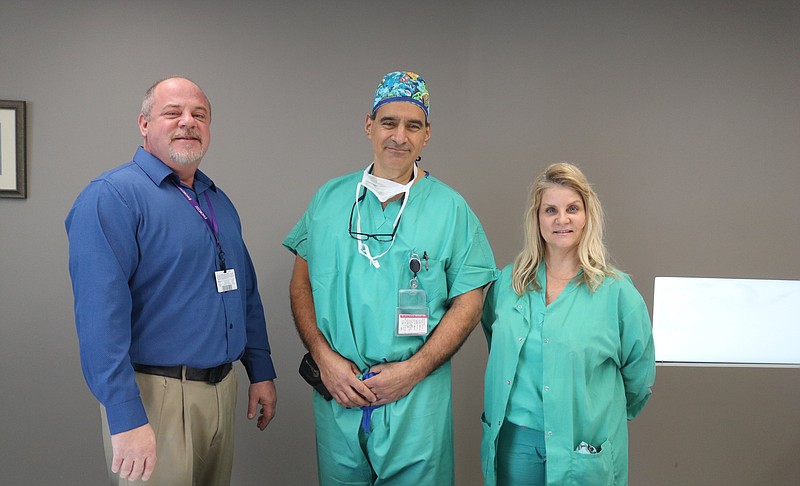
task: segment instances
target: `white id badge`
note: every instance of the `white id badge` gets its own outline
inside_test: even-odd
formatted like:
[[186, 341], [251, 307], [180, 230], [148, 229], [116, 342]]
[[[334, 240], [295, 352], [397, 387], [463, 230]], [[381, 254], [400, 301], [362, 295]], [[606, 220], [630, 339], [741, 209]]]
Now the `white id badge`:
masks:
[[216, 271], [215, 276], [217, 287], [219, 293], [223, 293], [229, 291], [237, 290], [237, 285], [235, 273], [234, 269], [228, 269], [224, 271]]
[[400, 289], [398, 295], [398, 306], [396, 309], [396, 319], [395, 336], [419, 336], [428, 334], [428, 318], [429, 312], [426, 303], [426, 294], [424, 290], [418, 289]]

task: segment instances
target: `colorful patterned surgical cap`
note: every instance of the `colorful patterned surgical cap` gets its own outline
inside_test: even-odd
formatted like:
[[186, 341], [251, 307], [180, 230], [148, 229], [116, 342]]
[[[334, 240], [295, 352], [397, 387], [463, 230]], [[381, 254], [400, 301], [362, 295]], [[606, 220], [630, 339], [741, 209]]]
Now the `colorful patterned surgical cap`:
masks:
[[375, 93], [372, 114], [374, 116], [379, 107], [387, 103], [398, 101], [410, 102], [420, 107], [424, 112], [427, 120], [429, 117], [429, 94], [424, 79], [416, 73], [408, 71], [397, 71], [386, 74], [383, 78]]

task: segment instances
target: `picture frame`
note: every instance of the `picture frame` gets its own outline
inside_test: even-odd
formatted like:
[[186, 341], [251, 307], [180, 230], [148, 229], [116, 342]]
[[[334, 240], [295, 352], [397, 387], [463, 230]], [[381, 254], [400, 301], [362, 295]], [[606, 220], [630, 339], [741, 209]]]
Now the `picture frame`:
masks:
[[26, 149], [27, 145], [26, 128], [26, 101], [0, 100], [0, 197], [15, 198], [27, 198], [27, 166]]

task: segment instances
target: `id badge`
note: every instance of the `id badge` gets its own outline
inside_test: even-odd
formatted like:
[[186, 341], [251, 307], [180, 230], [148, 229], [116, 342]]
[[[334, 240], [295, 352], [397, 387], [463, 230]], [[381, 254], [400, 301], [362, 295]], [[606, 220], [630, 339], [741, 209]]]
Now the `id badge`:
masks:
[[425, 290], [413, 288], [411, 289], [400, 289], [398, 295], [398, 306], [396, 309], [396, 317], [395, 336], [420, 336], [427, 335], [429, 331], [428, 324], [429, 311], [426, 302], [426, 295]]
[[237, 285], [235, 273], [234, 269], [228, 269], [224, 271], [216, 271], [215, 276], [217, 288], [219, 293], [223, 293], [229, 291], [237, 290]]

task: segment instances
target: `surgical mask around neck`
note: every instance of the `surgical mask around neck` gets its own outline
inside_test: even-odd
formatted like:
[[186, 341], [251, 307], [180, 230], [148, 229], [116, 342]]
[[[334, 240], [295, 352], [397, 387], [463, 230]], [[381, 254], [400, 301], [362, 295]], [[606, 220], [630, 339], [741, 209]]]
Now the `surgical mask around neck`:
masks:
[[[356, 187], [356, 201], [355, 203], [357, 215], [356, 227], [359, 234], [362, 230], [361, 225], [361, 218], [359, 204], [359, 193], [362, 187], [369, 190], [383, 203], [400, 194], [404, 195], [402, 203], [393, 225], [393, 232], [396, 232], [403, 212], [409, 199], [408, 195], [411, 187], [416, 179], [418, 169], [415, 163], [412, 179], [407, 184], [403, 185], [390, 180], [377, 177], [370, 173], [372, 165], [365, 169], [362, 180]], [[367, 258], [375, 269], [381, 268], [378, 259], [385, 255], [392, 247], [396, 237], [392, 237], [391, 243], [387, 249], [379, 255], [373, 256], [372, 255], [366, 240], [357, 240], [357, 248], [359, 253]]]
[[390, 199], [400, 194], [406, 194], [416, 179], [418, 167], [414, 163], [413, 176], [407, 184], [401, 184], [391, 180], [378, 177], [370, 172], [374, 165], [374, 163], [365, 169], [362, 179], [361, 184], [376, 196], [382, 204]]

